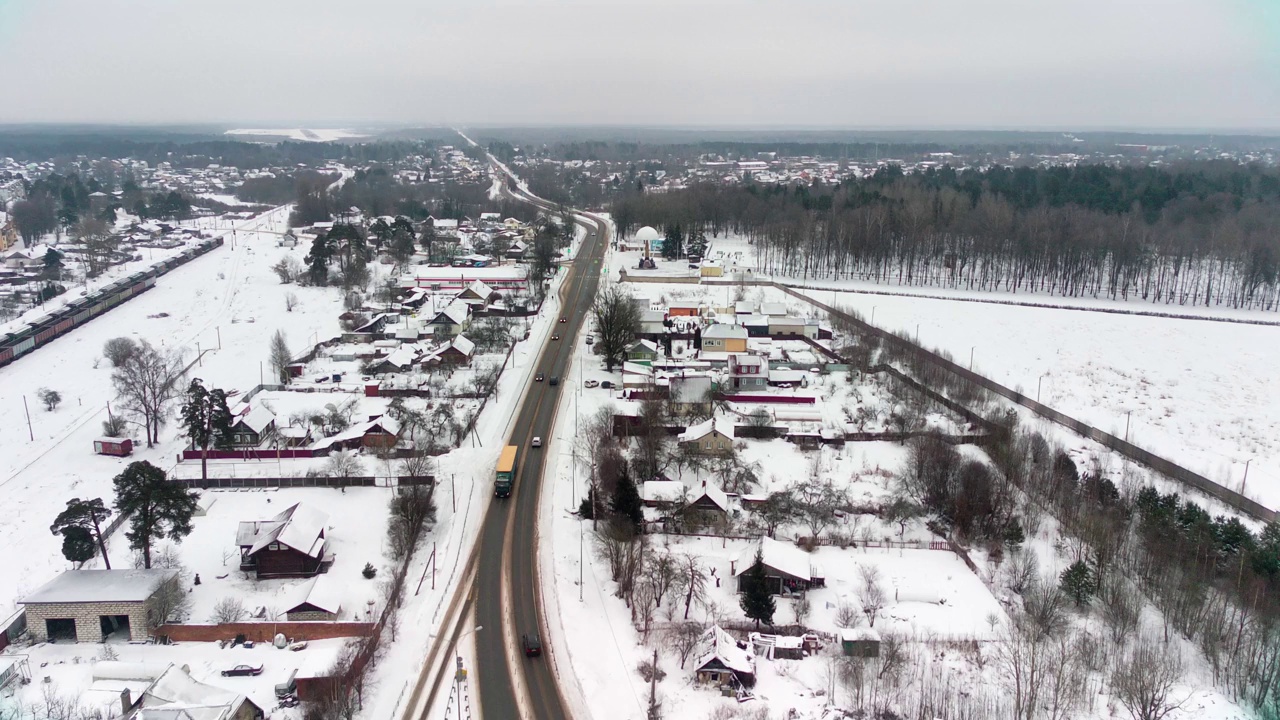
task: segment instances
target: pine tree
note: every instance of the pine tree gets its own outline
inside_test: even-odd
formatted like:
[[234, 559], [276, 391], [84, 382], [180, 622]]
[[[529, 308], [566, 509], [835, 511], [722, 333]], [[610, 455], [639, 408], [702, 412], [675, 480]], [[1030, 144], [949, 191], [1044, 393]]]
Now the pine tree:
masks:
[[325, 285], [328, 277], [328, 266], [332, 252], [327, 234], [322, 234], [314, 240], [306, 258], [310, 280], [315, 285]]
[[639, 531], [643, 521], [643, 515], [642, 502], [636, 485], [625, 471], [618, 479], [615, 485], [610, 504], [610, 508], [617, 519], [628, 521], [632, 529]]
[[666, 226], [664, 237], [661, 248], [661, 253], [666, 260], [675, 260], [680, 256], [683, 243], [683, 233], [680, 224], [670, 224]]
[[[111, 567], [101, 529], [101, 523], [113, 512], [105, 506], [101, 498], [86, 500], [74, 498], [67, 502], [67, 508], [58, 515], [50, 529], [53, 534], [62, 534], [64, 538], [63, 549], [64, 555], [69, 560], [76, 562], [83, 562], [89, 558], [75, 558], [68, 554], [69, 549], [79, 554], [83, 538], [88, 537], [90, 544], [90, 558], [93, 553], [95, 545], [101, 552], [104, 564], [107, 569]], [[77, 536], [72, 540], [71, 535]]]
[[164, 471], [145, 461], [138, 461], [132, 463], [113, 480], [116, 496], [115, 509], [122, 514], [131, 516], [126, 536], [132, 549], [143, 552], [144, 568], [151, 568], [151, 549], [153, 542], [167, 537], [178, 543], [192, 531], [191, 519], [197, 506], [197, 495], [179, 484], [168, 481]]
[[68, 561], [76, 563], [83, 563], [91, 559], [95, 554], [97, 549], [92, 535], [88, 530], [78, 527], [68, 527], [63, 533], [62, 553]]
[[768, 588], [763, 559], [762, 550], [758, 548], [753, 566], [740, 576], [740, 604], [746, 616], [750, 619], [755, 621], [758, 630], [761, 621], [771, 626], [776, 609], [776, 602]]
[[1084, 561], [1078, 560], [1060, 574], [1060, 586], [1063, 592], [1079, 606], [1088, 604], [1097, 591], [1097, 580], [1094, 572]]
[[207, 452], [210, 447], [225, 448], [230, 446], [233, 419], [228, 407], [226, 395], [223, 390], [216, 388], [207, 391], [199, 378], [193, 379], [186, 392], [181, 410], [181, 421], [184, 432], [191, 440], [194, 448], [201, 450], [202, 480], [207, 480]]

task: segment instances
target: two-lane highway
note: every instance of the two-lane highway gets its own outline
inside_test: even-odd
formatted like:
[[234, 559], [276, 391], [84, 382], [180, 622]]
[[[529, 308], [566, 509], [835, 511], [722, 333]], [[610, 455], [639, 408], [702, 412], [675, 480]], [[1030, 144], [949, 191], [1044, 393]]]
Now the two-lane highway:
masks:
[[[543, 641], [544, 658], [524, 659], [518, 643], [522, 633], [544, 635], [537, 558], [539, 531], [537, 524], [543, 475], [543, 450], [531, 448], [532, 437], [542, 437], [548, 444], [554, 430], [561, 391], [570, 382], [568, 371], [575, 344], [579, 341], [581, 328], [589, 314], [599, 283], [604, 249], [608, 245], [607, 224], [593, 220], [583, 220], [587, 232], [561, 289], [559, 315], [566, 320], [553, 330], [561, 339], [550, 342], [535, 370], [547, 379], [533, 384], [518, 415], [510, 442], [519, 448], [517, 484], [511, 499], [496, 501], [482, 530], [476, 601], [477, 623], [499, 631], [477, 634], [477, 666], [481, 709], [486, 719], [528, 717], [544, 720], [569, 718], [551, 664], [551, 642]], [[510, 612], [514, 637], [506, 637], [501, 630], [506, 612]], [[523, 676], [521, 696], [515, 692], [513, 671]], [[521, 667], [509, 667], [508, 649], [512, 647]], [[554, 376], [562, 380], [557, 387], [549, 384]], [[531, 707], [517, 706], [527, 700]]]
[[[554, 432], [562, 390], [569, 384], [570, 361], [598, 289], [609, 230], [608, 224], [589, 215], [577, 215], [576, 222], [587, 230], [572, 263], [560, 267], [567, 274], [557, 295], [546, 300], [542, 308], [557, 320], [551, 332], [560, 339], [547, 341], [533, 371], [546, 379], [529, 384], [507, 443], [518, 447], [516, 486], [508, 499], [493, 498], [485, 515], [477, 544], [470, 554], [437, 642], [428, 651], [426, 661], [409, 697], [404, 719], [438, 720], [440, 693], [452, 671], [451, 653], [467, 632], [471, 609], [482, 632], [474, 633], [476, 656], [473, 677], [478, 681], [480, 712], [486, 720], [516, 719], [559, 720], [570, 718], [552, 667], [552, 643], [545, 637], [537, 556], [538, 519], [544, 466], [543, 448], [531, 448], [532, 438], [541, 436], [548, 447]], [[554, 213], [559, 208], [520, 189], [513, 178], [491, 158], [495, 171], [511, 180], [503, 189], [508, 196]], [[542, 658], [524, 658], [519, 636], [533, 632], [542, 637]], [[561, 379], [559, 385], [550, 385], [553, 377]]]

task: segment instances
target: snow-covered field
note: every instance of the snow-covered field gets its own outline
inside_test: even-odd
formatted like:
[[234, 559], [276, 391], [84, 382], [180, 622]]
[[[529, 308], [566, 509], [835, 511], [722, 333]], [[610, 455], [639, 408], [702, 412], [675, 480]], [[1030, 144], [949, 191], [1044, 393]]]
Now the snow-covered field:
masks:
[[[0, 370], [0, 405], [7, 419], [0, 436], [0, 546], [24, 549], [0, 557], [0, 572], [15, 581], [0, 585], [0, 615], [8, 615], [16, 598], [41, 585], [67, 566], [60, 553], [60, 540], [47, 530], [65, 500], [75, 497], [112, 499], [111, 480], [129, 461], [145, 459], [168, 471], [184, 443], [172, 422], [163, 430], [160, 445], [149, 450], [143, 443], [128, 460], [93, 455], [92, 446], [115, 394], [110, 381], [111, 365], [100, 357], [104, 341], [123, 335], [181, 352], [188, 361], [195, 361], [197, 347], [205, 353], [189, 373], [228, 389], [253, 387], [263, 375], [271, 333], [282, 328], [295, 350], [338, 333], [339, 295], [323, 288], [283, 287], [268, 267], [286, 252], [305, 253], [301, 248], [276, 248], [277, 234], [251, 232], [255, 228], [283, 230], [288, 211], [286, 207], [237, 226], [236, 240], [161, 277], [153, 290]], [[62, 393], [62, 405], [50, 413], [40, 406], [34, 393], [43, 386]], [[284, 293], [295, 292], [302, 302], [291, 312], [285, 312]], [[30, 436], [25, 411], [30, 413]]]
[[1128, 439], [1239, 492], [1249, 464], [1246, 494], [1273, 508], [1280, 508], [1280, 376], [1276, 372], [1276, 359], [1280, 357], [1280, 328], [1262, 325], [1130, 315], [807, 290], [817, 301], [857, 310], [880, 327], [916, 335], [924, 346], [949, 351], [958, 363], [967, 365], [972, 351], [974, 369], [1061, 411], [1114, 434]]

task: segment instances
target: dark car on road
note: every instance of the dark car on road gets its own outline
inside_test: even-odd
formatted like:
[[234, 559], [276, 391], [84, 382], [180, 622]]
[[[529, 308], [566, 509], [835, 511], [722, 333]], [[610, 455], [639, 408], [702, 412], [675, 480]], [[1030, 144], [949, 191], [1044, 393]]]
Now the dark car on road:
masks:
[[539, 637], [535, 634], [524, 634], [522, 637], [522, 645], [524, 653], [526, 657], [539, 657], [542, 653], [541, 643]]
[[229, 669], [221, 671], [221, 675], [225, 677], [242, 676], [259, 676], [263, 671], [263, 666], [254, 667], [249, 665], [241, 664]]
[[560, 323], [565, 323], [567, 322], [567, 318], [565, 317], [560, 317], [559, 322]]
[[559, 377], [557, 376], [552, 376], [550, 379], [549, 384], [553, 386], [557, 386], [559, 383]]
[[535, 382], [540, 382], [544, 380], [544, 377], [543, 373], [537, 373], [534, 378]]
[[558, 334], [553, 334], [551, 337], [552, 342], [553, 341], [557, 341], [561, 338]]

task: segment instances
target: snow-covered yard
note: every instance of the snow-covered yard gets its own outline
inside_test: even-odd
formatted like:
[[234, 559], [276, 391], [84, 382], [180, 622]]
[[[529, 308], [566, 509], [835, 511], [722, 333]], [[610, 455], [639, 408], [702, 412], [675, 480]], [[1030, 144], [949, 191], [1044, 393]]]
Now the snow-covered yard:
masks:
[[[0, 557], [0, 572], [15, 580], [0, 587], [0, 615], [9, 615], [15, 599], [47, 581], [67, 566], [60, 553], [60, 539], [48, 532], [48, 527], [67, 499], [101, 497], [111, 503], [111, 480], [132, 460], [147, 460], [168, 471], [185, 443], [172, 422], [163, 429], [160, 446], [149, 449], [142, 443], [128, 460], [94, 455], [92, 441], [101, 435], [108, 404], [115, 399], [110, 364], [100, 357], [104, 341], [120, 335], [147, 340], [158, 347], [180, 351], [188, 361], [195, 361], [197, 347], [205, 352], [190, 374], [225, 388], [247, 388], [257, 384], [265, 371], [269, 337], [277, 328], [283, 329], [295, 349], [337, 333], [341, 304], [337, 294], [322, 288], [283, 287], [269, 267], [282, 253], [306, 251], [278, 248], [276, 234], [250, 232], [254, 227], [283, 229], [287, 208], [237, 226], [235, 247], [230, 243], [158, 279], [155, 289], [0, 370], [0, 407], [11, 420], [0, 432], [0, 491], [6, 500], [0, 507], [0, 545], [24, 550]], [[37, 404], [34, 392], [44, 386], [60, 391], [62, 405], [50, 413]], [[296, 292], [302, 302], [288, 313], [283, 299], [286, 292]], [[30, 437], [24, 415], [24, 396], [31, 420]]]
[[[240, 521], [266, 521], [297, 502], [327, 515], [326, 534], [327, 551], [334, 559], [326, 579], [331, 585], [342, 587], [340, 620], [372, 622], [379, 611], [377, 579], [365, 579], [360, 572], [368, 562], [378, 570], [378, 577], [386, 577], [393, 569], [392, 561], [384, 554], [385, 531], [391, 494], [386, 488], [349, 488], [344, 491], [327, 488], [276, 488], [202, 491], [202, 502], [207, 514], [193, 518], [193, 533], [176, 546], [162, 541], [153, 551], [153, 559], [159, 551], [171, 550], [184, 570], [183, 583], [190, 590], [191, 606], [185, 621], [193, 623], [209, 623], [216, 604], [227, 597], [239, 599], [250, 616], [280, 619], [291, 603], [300, 602], [298, 594], [309, 578], [257, 579], [252, 572], [241, 572], [236, 532]], [[109, 547], [113, 567], [133, 567], [136, 558], [120, 533]], [[196, 575], [200, 576], [200, 585], [193, 584]]]

